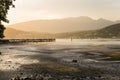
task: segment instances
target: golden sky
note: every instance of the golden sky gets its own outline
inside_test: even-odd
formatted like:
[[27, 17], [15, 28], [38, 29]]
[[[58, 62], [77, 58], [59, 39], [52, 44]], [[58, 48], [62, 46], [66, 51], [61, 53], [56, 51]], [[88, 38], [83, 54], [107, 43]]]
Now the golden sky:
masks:
[[69, 17], [75, 17], [84, 16], [88, 16], [94, 19], [103, 18], [113, 20], [120, 20], [120, 0], [16, 0], [15, 5], [17, 6], [13, 9], [10, 9], [8, 16], [9, 21], [10, 19], [10, 24], [12, 24], [26, 21], [42, 19], [53, 19]]

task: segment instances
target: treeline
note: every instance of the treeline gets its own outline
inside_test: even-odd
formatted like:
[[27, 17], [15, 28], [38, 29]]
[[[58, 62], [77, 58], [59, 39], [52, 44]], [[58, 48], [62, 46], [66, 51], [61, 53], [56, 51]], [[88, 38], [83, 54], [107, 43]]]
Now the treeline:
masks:
[[89, 39], [87, 38], [91, 39], [102, 38], [120, 38], [120, 24], [114, 24], [116, 25], [112, 25], [105, 28], [99, 30], [95, 30], [83, 31], [72, 32], [64, 33], [59, 33], [55, 34], [55, 37], [58, 38], [85, 38]]

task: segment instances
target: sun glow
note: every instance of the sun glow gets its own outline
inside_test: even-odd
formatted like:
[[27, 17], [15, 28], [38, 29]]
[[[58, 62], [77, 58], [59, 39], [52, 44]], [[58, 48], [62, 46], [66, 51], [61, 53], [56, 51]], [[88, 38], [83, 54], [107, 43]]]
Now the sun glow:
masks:
[[[120, 18], [119, 13], [120, 15], [119, 7], [120, 9], [120, 4], [119, 6], [120, 0], [100, 0], [102, 1], [96, 0], [91, 0], [93, 1], [89, 0], [34, 0], [36, 1], [30, 0], [16, 0], [15, 4], [16, 6], [15, 8], [10, 10], [8, 16], [9, 21], [10, 19], [10, 24], [21, 22], [33, 20], [44, 19], [53, 19], [60, 18], [73, 17], [84, 16], [88, 16], [96, 19], [101, 18], [103, 18], [113, 20], [119, 20]], [[111, 4], [112, 2], [112, 6]]]

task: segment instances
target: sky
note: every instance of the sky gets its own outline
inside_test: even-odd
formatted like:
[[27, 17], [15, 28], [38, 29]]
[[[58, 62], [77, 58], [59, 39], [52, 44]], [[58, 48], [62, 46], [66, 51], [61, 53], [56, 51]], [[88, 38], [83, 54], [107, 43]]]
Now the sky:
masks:
[[8, 19], [10, 20], [10, 24], [13, 24], [21, 22], [34, 20], [47, 19], [55, 19], [71, 17], [88, 16], [94, 19], [103, 18], [111, 20], [120, 20], [120, 0], [17, 0], [14, 3], [16, 7], [10, 9], [8, 15]]

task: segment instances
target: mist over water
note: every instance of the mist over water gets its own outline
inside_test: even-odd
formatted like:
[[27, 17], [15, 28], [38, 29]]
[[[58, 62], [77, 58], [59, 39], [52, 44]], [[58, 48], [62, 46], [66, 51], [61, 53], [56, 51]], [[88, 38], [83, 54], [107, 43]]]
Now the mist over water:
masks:
[[69, 39], [57, 39], [55, 43], [64, 44], [68, 45], [66, 44], [77, 45], [119, 45], [120, 43], [120, 39], [71, 39], [73, 40]]
[[[30, 43], [18, 45], [6, 45], [0, 46], [1, 52], [4, 52], [4, 54], [16, 54], [25, 55], [23, 54], [27, 55], [25, 54], [29, 55], [38, 54], [42, 54], [37, 52], [37, 51], [52, 50], [63, 49], [70, 48], [72, 50], [77, 48], [79, 50], [84, 50], [84, 48], [88, 48], [88, 46], [90, 50], [93, 49], [98, 50], [96, 49], [100, 50], [98, 49], [102, 48], [107, 51], [111, 51], [111, 48], [110, 50], [109, 47], [114, 47], [120, 48], [119, 47], [120, 43], [120, 39], [71, 39], [73, 40], [69, 39], [56, 39], [56, 41], [54, 42], [44, 42], [40, 43], [42, 42], [36, 43]], [[103, 48], [105, 47], [108, 47], [108, 48]]]

